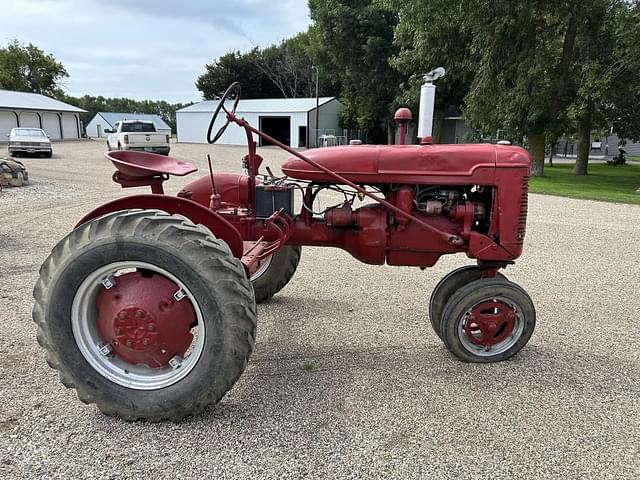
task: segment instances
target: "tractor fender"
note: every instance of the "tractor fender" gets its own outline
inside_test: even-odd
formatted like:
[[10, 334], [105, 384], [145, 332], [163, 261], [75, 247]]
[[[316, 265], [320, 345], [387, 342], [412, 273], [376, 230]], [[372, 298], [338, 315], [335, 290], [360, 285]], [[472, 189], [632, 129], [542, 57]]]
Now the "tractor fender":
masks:
[[241, 258], [243, 254], [243, 240], [238, 230], [227, 220], [219, 214], [189, 199], [157, 194], [145, 194], [125, 197], [106, 203], [87, 214], [79, 221], [75, 228], [104, 215], [113, 212], [132, 209], [161, 210], [171, 214], [177, 214], [182, 215], [196, 224], [201, 224], [208, 228], [217, 238], [226, 242], [235, 257]]
[[[250, 197], [249, 192], [249, 177], [241, 174], [224, 172], [215, 172], [213, 176], [216, 188], [216, 193], [220, 194], [220, 201], [229, 205], [240, 206], [247, 205]], [[189, 198], [194, 201], [205, 206], [209, 206], [210, 198], [212, 193], [211, 180], [211, 176], [203, 176], [187, 184], [178, 194], [179, 197]]]

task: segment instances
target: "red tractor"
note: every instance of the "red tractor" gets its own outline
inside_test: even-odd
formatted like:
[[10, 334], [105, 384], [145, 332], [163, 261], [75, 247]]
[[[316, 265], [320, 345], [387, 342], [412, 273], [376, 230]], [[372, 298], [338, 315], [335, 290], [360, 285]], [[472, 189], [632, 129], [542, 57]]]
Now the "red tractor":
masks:
[[[232, 121], [246, 130], [248, 153], [242, 160], [248, 174], [211, 173], [190, 183], [175, 196], [164, 195], [162, 184], [171, 175], [185, 175], [196, 170], [190, 163], [155, 154], [124, 151], [105, 154], [117, 167], [112, 179], [124, 187], [150, 186], [152, 193], [125, 197], [102, 205], [84, 217], [67, 237], [58, 243], [41, 268], [35, 292], [33, 316], [38, 326], [38, 342], [46, 349], [48, 363], [60, 372], [62, 383], [76, 389], [81, 401], [96, 404], [103, 412], [127, 419], [178, 420], [218, 402], [243, 373], [255, 344], [256, 304], [271, 298], [292, 279], [304, 245], [338, 247], [367, 264], [432, 267], [443, 254], [464, 253], [478, 264], [459, 268], [439, 281], [429, 302], [429, 316], [433, 329], [452, 353], [466, 362], [498, 362], [513, 356], [528, 342], [535, 325], [535, 308], [526, 292], [498, 272], [521, 255], [525, 233], [530, 157], [524, 149], [508, 145], [432, 145], [425, 135], [420, 145], [352, 145], [308, 150], [303, 154], [289, 148], [235, 116], [241, 88], [235, 83], [224, 94], [209, 125], [208, 143], [215, 143]], [[283, 177], [258, 174], [262, 159], [256, 152], [256, 135], [288, 151], [292, 156], [282, 164]], [[315, 212], [318, 194], [326, 190], [341, 194], [337, 205]], [[222, 127], [212, 136], [214, 124], [222, 109], [226, 115]], [[403, 108], [398, 115], [402, 132], [411, 112]], [[294, 213], [294, 193], [300, 191], [299, 212]]]

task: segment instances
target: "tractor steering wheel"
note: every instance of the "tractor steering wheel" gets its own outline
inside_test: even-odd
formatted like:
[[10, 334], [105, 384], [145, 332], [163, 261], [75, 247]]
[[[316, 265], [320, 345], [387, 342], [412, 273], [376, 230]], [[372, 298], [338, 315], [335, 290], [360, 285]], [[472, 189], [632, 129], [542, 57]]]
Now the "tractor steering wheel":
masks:
[[[230, 116], [234, 116], [240, 99], [241, 87], [239, 82], [235, 82], [230, 85], [222, 96], [210, 122], [207, 133], [207, 139], [209, 144], [214, 144], [220, 138], [227, 128], [230, 123]], [[213, 126], [222, 108], [227, 115], [227, 119], [223, 126], [218, 131], [213, 139], [211, 137]], [[226, 108], [225, 103], [226, 99], [233, 93], [235, 93], [234, 102], [230, 111]]]

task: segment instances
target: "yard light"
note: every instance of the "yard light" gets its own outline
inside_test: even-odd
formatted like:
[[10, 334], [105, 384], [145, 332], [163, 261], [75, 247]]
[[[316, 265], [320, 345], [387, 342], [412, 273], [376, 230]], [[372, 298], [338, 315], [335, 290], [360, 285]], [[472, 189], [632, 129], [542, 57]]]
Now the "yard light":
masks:
[[316, 93], [316, 101], [315, 122], [316, 131], [315, 134], [315, 147], [318, 148], [319, 130], [319, 70], [317, 66], [313, 65], [311, 69], [316, 71], [316, 83], [315, 87]]

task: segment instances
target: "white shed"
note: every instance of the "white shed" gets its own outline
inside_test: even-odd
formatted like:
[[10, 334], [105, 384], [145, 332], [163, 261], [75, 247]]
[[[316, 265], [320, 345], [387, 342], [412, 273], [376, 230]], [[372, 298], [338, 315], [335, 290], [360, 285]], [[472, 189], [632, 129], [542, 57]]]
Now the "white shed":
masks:
[[0, 142], [6, 142], [11, 129], [17, 127], [29, 127], [42, 128], [50, 138], [55, 140], [66, 139], [79, 139], [82, 131], [79, 114], [87, 111], [43, 95], [38, 94], [5, 90], [0, 90]]
[[[334, 97], [320, 97], [319, 102], [319, 132], [316, 132], [315, 120], [316, 114], [316, 98], [272, 99], [252, 99], [240, 100], [236, 113], [239, 117], [243, 117], [252, 125], [285, 144], [294, 147], [315, 146], [316, 133], [337, 135], [339, 128], [339, 114], [343, 105]], [[219, 101], [213, 100], [200, 102], [177, 111], [177, 142], [196, 143], [206, 143], [207, 128]], [[232, 123], [217, 143], [224, 144], [241, 145], [246, 144], [245, 130]], [[214, 135], [227, 119], [222, 111], [214, 126]], [[228, 108], [232, 106], [232, 101], [227, 101]], [[259, 146], [265, 143], [259, 138]]]
[[116, 122], [127, 120], [131, 120], [152, 121], [157, 132], [163, 133], [171, 135], [171, 128], [159, 115], [155, 114], [129, 113], [103, 112], [98, 112], [86, 126], [86, 132], [88, 137], [95, 138], [107, 137], [103, 129], [110, 129], [114, 128]]

